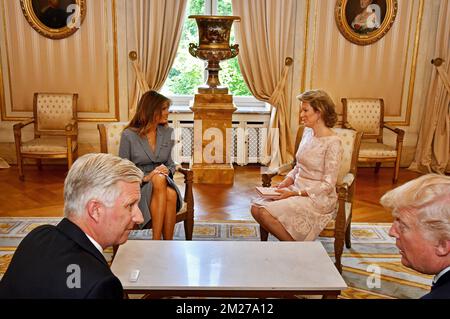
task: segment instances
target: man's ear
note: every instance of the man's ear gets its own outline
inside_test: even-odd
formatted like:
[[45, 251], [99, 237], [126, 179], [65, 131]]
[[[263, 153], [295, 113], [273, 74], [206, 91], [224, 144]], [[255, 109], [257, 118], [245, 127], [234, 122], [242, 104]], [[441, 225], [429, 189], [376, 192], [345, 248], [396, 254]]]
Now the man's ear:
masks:
[[450, 254], [450, 240], [440, 240], [438, 243], [438, 244], [435, 249], [436, 249], [436, 254], [441, 257], [444, 257]]
[[103, 205], [98, 201], [94, 199], [91, 200], [90, 199], [86, 205], [88, 216], [92, 219], [97, 223], [99, 222], [100, 218], [101, 210], [103, 209]]

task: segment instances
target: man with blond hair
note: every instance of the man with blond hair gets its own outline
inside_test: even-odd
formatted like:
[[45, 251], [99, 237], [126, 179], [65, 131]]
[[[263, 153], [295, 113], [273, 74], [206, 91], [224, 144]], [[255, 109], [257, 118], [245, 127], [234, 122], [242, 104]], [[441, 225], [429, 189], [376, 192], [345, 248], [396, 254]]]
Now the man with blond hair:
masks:
[[18, 247], [0, 284], [0, 298], [123, 298], [123, 288], [119, 280], [111, 271], [103, 254], [104, 249], [113, 245], [120, 245], [127, 241], [129, 232], [138, 224], [142, 223], [143, 218], [138, 206], [140, 198], [140, 186], [143, 176], [142, 172], [130, 161], [108, 154], [88, 154], [79, 158], [70, 169], [64, 184], [64, 209], [65, 217], [57, 226], [47, 225], [37, 227], [24, 238]]
[[428, 299], [450, 299], [450, 177], [436, 174], [427, 174], [411, 181], [386, 193], [380, 201], [384, 207], [392, 209], [394, 221], [388, 234], [396, 239], [396, 244], [400, 251], [402, 264], [424, 274], [435, 275], [431, 291], [421, 298]]

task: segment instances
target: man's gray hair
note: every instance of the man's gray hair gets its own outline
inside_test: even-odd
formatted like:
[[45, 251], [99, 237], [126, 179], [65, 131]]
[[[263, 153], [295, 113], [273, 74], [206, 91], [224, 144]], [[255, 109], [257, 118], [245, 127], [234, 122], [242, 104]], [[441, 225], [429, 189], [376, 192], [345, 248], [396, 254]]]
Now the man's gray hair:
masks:
[[69, 171], [64, 184], [64, 213], [66, 217], [72, 214], [80, 216], [83, 214], [85, 207], [89, 200], [95, 199], [99, 200], [109, 207], [113, 206], [114, 202], [120, 194], [120, 190], [117, 186], [118, 181], [129, 182], [129, 183], [136, 182], [141, 183], [143, 176], [143, 172], [130, 161], [110, 154], [98, 153], [91, 153], [83, 156], [77, 159]]
[[399, 210], [407, 210], [413, 212], [417, 218], [417, 223], [429, 240], [450, 240], [450, 177], [436, 174], [427, 174], [411, 181], [388, 192], [380, 198], [380, 202], [384, 207], [392, 209], [394, 217]]

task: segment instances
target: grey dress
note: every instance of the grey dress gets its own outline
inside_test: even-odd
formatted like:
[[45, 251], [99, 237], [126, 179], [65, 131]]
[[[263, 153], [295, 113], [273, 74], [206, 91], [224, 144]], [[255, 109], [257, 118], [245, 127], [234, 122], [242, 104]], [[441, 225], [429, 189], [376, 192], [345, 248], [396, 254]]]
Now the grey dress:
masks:
[[[170, 171], [167, 181], [168, 185], [176, 191], [177, 195], [177, 211], [181, 210], [182, 202], [182, 197], [178, 188], [172, 178], [175, 171], [175, 164], [171, 157], [171, 153], [174, 145], [174, 141], [172, 137], [173, 133], [173, 129], [169, 127], [158, 126], [157, 131], [155, 152], [153, 152], [150, 147], [146, 137], [140, 137], [138, 133], [128, 128], [122, 132], [119, 150], [119, 156], [130, 160], [146, 175], [163, 163]], [[147, 182], [142, 184], [141, 189], [141, 198], [139, 203], [139, 207], [143, 215], [144, 221], [140, 226], [142, 228], [150, 221], [151, 217], [149, 206], [152, 194], [152, 182]]]

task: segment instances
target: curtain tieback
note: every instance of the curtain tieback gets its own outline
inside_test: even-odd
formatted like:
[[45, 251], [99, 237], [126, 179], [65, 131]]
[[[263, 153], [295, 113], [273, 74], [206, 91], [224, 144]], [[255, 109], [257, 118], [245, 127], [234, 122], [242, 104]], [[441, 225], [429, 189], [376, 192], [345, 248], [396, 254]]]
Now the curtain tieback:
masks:
[[284, 90], [287, 80], [288, 73], [289, 69], [293, 63], [293, 59], [291, 57], [287, 57], [285, 60], [285, 64], [282, 73], [281, 78], [277, 85], [268, 102], [272, 105], [276, 107], [278, 103], [279, 100], [284, 92]]
[[450, 95], [450, 81], [447, 74], [446, 73], [442, 66], [442, 65], [445, 61], [443, 59], [439, 58], [431, 60], [433, 61], [430, 62], [436, 67], [438, 74], [443, 82], [444, 85], [447, 90], [447, 91]]

